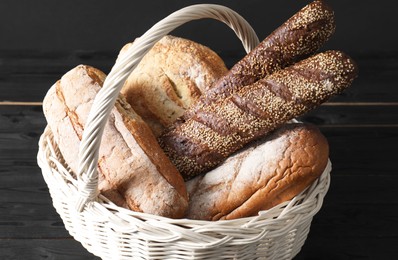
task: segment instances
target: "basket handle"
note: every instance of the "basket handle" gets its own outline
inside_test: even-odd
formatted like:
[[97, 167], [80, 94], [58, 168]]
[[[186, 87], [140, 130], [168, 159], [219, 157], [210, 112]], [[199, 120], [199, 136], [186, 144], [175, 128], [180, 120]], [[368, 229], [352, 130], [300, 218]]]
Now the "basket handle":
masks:
[[258, 37], [248, 22], [236, 12], [224, 6], [211, 4], [199, 4], [186, 7], [171, 14], [157, 23], [144, 34], [134, 42], [133, 46], [121, 57], [117, 60], [104, 82], [103, 86], [96, 96], [89, 114], [79, 149], [78, 186], [78, 197], [76, 203], [77, 210], [81, 212], [87, 203], [94, 200], [98, 195], [98, 174], [97, 169], [100, 144], [105, 125], [121, 89], [127, 78], [147, 52], [151, 49], [153, 45], [170, 32], [179, 26], [189, 21], [205, 18], [210, 18], [218, 20], [226, 24], [235, 31], [237, 36], [241, 41], [247, 53], [259, 44]]

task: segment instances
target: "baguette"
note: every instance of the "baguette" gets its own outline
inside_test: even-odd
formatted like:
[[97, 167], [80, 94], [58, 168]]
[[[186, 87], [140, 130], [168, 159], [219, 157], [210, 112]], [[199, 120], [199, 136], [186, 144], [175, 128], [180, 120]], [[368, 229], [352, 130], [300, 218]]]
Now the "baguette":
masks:
[[[181, 176], [162, 151], [150, 129], [126, 102], [123, 97], [119, 96], [104, 129], [99, 154], [98, 170], [99, 174], [99, 191], [119, 206], [126, 206], [132, 210], [175, 218], [183, 217], [189, 204], [185, 185]], [[102, 86], [106, 75], [93, 67], [81, 65], [68, 72], [55, 84], [50, 89], [43, 100], [43, 108], [46, 119], [66, 163], [70, 168], [72, 172], [77, 173], [78, 149], [84, 129], [94, 98]]]
[[233, 66], [227, 74], [215, 82], [214, 86], [202, 95], [193, 107], [187, 110], [182, 117], [185, 120], [195, 115], [196, 111], [209, 104], [219, 98], [225, 98], [233, 92], [253, 83], [277, 70], [284, 68], [315, 53], [332, 35], [335, 30], [335, 22], [333, 10], [323, 1], [314, 1], [303, 8], [284, 23], [267, 37], [254, 49], [241, 60]]
[[257, 215], [259, 211], [268, 209], [292, 198], [301, 192], [318, 178], [324, 170], [328, 162], [329, 150], [327, 140], [315, 126], [304, 124], [287, 124], [274, 132], [233, 155], [219, 166], [205, 174], [188, 181], [187, 186], [190, 200], [187, 218], [205, 220], [233, 219]]
[[353, 60], [342, 52], [336, 51], [328, 51], [310, 57], [282, 70], [277, 71], [253, 84], [234, 92], [226, 98], [221, 97], [197, 111], [195, 115], [184, 122], [177, 122], [164, 133], [159, 139], [160, 144], [168, 156], [186, 180], [196, 175], [206, 172], [220, 163], [231, 154], [250, 142], [263, 136], [292, 119], [318, 106], [332, 96], [341, 92], [352, 83], [357, 74], [357, 68]]

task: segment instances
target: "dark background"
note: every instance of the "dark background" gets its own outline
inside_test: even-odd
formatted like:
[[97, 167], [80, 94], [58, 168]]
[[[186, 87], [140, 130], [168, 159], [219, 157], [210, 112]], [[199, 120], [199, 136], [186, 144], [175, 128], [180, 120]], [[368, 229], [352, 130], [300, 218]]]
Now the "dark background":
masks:
[[[174, 0], [164, 1], [126, 1], [70, 0], [66, 1], [52, 0], [1, 0], [0, 5], [0, 29], [1, 33], [0, 50], [22, 50], [71, 51], [80, 50], [113, 51], [117, 50], [125, 43], [142, 34], [155, 23], [172, 12], [187, 5], [199, 3], [209, 3], [205, 1], [178, 1]], [[335, 48], [357, 53], [385, 51], [397, 51], [397, 24], [398, 6], [397, 1], [389, 0], [376, 1], [372, 0], [352, 1], [343, 1], [332, 0], [328, 2], [336, 11], [337, 31], [333, 38], [326, 47]], [[285, 0], [273, 1], [247, 0], [245, 1], [208, 1], [230, 7], [246, 18], [256, 31], [260, 39], [264, 38], [277, 27], [302, 7], [311, 1], [299, 1]], [[205, 20], [201, 22], [192, 22], [178, 30], [176, 34], [207, 44], [217, 51], [231, 51], [239, 50], [240, 46], [233, 33], [224, 25], [210, 20]]]
[[[88, 64], [109, 72], [121, 47], [126, 43], [141, 35], [155, 23], [177, 9], [203, 1], [145, 1], [1, 0], [0, 9], [0, 259], [97, 259], [70, 237], [52, 206], [48, 190], [36, 161], [37, 142], [46, 124], [41, 107], [41, 102], [46, 92], [65, 72], [81, 63]], [[335, 35], [322, 49], [337, 49], [345, 51], [357, 61], [360, 69], [360, 76], [349, 89], [300, 119], [318, 126], [328, 139], [330, 146], [330, 157], [333, 164], [332, 183], [321, 210], [314, 219], [308, 239], [296, 259], [395, 259], [398, 254], [398, 200], [396, 184], [398, 180], [396, 163], [398, 156], [396, 149], [398, 142], [398, 46], [397, 33], [398, 1], [338, 1], [328, 0], [335, 11], [337, 26]], [[210, 1], [232, 8], [248, 20], [261, 40], [292, 15], [310, 1], [279, 0], [274, 1], [247, 0], [243, 1]], [[212, 48], [231, 66], [245, 54], [240, 42], [227, 26], [213, 20], [200, 20], [184, 25], [171, 34], [195, 40]]]

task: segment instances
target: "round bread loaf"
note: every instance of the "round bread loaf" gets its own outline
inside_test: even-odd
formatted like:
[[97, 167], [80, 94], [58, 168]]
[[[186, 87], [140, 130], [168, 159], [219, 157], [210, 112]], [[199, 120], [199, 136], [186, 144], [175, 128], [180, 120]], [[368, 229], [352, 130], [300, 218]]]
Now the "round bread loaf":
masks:
[[[125, 96], [127, 101], [151, 128], [155, 135], [158, 136], [164, 128], [172, 123], [205, 92], [211, 87], [213, 83], [228, 71], [222, 59], [213, 51], [209, 48], [195, 42], [182, 38], [171, 36], [165, 36], [146, 54], [137, 67], [128, 78], [121, 92]], [[119, 56], [123, 55], [134, 43], [128, 43], [121, 50]]]

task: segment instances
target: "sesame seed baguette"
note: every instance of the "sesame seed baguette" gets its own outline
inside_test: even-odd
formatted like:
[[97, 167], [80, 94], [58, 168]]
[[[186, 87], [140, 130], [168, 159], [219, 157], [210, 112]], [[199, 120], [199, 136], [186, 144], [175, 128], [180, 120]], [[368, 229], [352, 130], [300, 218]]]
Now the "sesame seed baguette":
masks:
[[335, 30], [335, 22], [333, 10], [326, 4], [322, 1], [314, 1], [303, 8], [294, 15], [273, 32], [241, 60], [233, 66], [227, 74], [214, 83], [212, 87], [200, 97], [195, 106], [193, 106], [184, 113], [182, 119], [185, 120], [194, 115], [201, 107], [211, 103], [219, 97], [227, 97], [230, 93], [247, 85], [249, 85], [277, 70], [281, 69], [313, 54], [331, 37]]
[[263, 136], [292, 119], [299, 116], [323, 103], [332, 96], [341, 92], [352, 83], [357, 74], [357, 68], [353, 60], [342, 52], [336, 51], [328, 51], [310, 57], [282, 70], [277, 71], [270, 75], [244, 88], [235, 91], [225, 98], [220, 97], [207, 106], [203, 107], [191, 118], [181, 123], [176, 123], [158, 139], [161, 146], [182, 175], [187, 179], [204, 172], [216, 166], [231, 154], [250, 142]]

